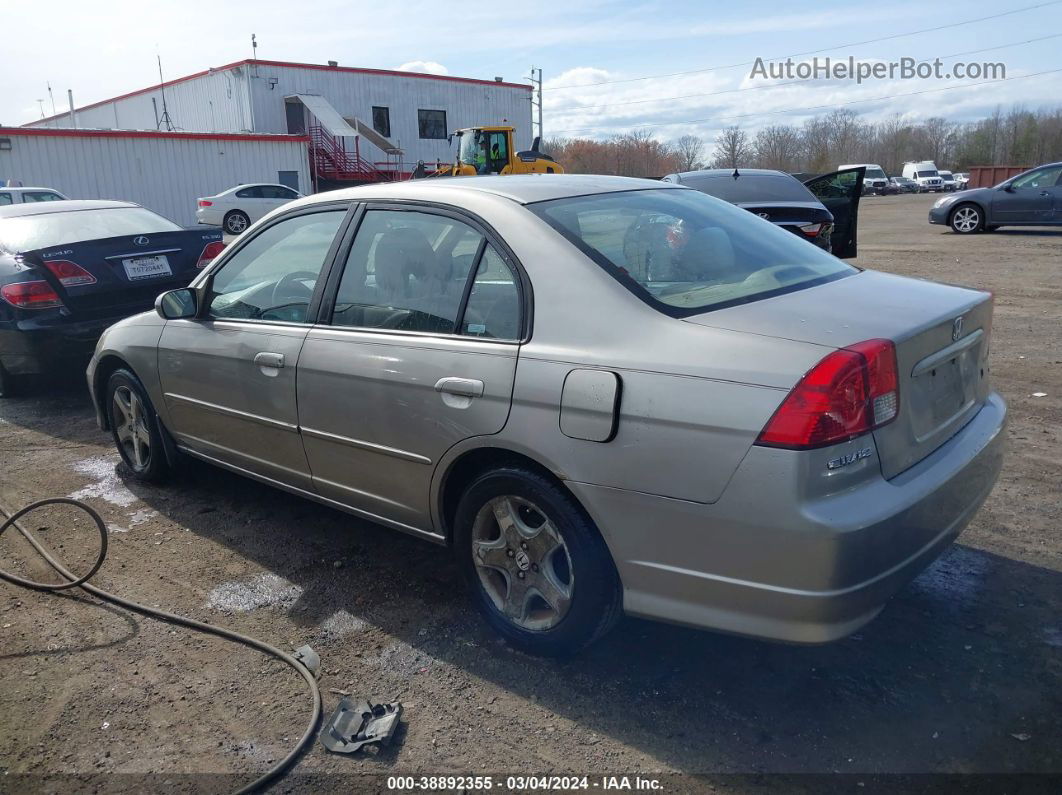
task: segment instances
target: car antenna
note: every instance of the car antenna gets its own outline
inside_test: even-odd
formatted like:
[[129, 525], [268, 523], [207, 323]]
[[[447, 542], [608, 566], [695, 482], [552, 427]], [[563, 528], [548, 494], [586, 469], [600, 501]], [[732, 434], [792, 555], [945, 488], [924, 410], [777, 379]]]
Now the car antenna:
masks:
[[736, 180], [740, 177], [740, 175], [737, 167], [735, 167], [732, 177]]

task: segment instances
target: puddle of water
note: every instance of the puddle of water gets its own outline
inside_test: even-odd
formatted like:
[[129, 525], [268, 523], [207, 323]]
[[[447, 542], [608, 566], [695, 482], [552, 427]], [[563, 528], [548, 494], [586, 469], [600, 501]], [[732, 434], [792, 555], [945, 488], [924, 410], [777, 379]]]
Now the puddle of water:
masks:
[[68, 495], [73, 500], [100, 499], [120, 507], [128, 507], [138, 502], [138, 497], [128, 490], [115, 472], [115, 467], [121, 459], [116, 455], [110, 455], [78, 460], [73, 465], [74, 470], [83, 475], [95, 479], [95, 481]]
[[303, 592], [302, 588], [273, 573], [265, 573], [246, 581], [233, 581], [221, 584], [213, 589], [208, 596], [207, 606], [215, 609], [236, 612], [245, 612], [263, 607], [279, 606], [289, 607], [297, 601]]

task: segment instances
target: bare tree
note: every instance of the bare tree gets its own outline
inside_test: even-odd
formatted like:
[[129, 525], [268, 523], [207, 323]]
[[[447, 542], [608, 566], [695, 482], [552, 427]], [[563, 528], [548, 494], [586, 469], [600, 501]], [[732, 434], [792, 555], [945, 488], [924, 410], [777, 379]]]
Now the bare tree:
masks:
[[704, 144], [702, 139], [694, 135], [688, 134], [682, 136], [676, 140], [673, 149], [678, 159], [680, 171], [690, 171], [701, 167]]
[[788, 125], [774, 125], [762, 129], [758, 132], [753, 143], [756, 164], [761, 167], [786, 171], [798, 171], [800, 164], [800, 135], [796, 129]]
[[735, 125], [724, 129], [715, 140], [715, 149], [713, 157], [713, 167], [718, 168], [735, 168], [748, 165], [752, 159], [753, 153], [747, 133]]

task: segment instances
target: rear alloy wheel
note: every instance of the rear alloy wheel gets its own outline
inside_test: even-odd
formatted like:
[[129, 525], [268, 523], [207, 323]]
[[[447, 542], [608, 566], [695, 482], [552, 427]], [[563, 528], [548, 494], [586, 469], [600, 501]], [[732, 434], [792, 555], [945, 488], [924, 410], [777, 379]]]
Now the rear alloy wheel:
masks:
[[954, 232], [961, 234], [970, 234], [980, 231], [983, 223], [983, 218], [981, 210], [975, 205], [971, 204], [962, 204], [952, 212], [949, 223]]
[[123, 461], [129, 468], [136, 479], [149, 482], [160, 482], [169, 475], [170, 470], [163, 447], [157, 416], [139, 380], [128, 370], [121, 369], [114, 372], [108, 380], [106, 405], [114, 442]]
[[475, 480], [462, 497], [455, 519], [455, 546], [459, 563], [476, 601], [490, 625], [514, 646], [532, 654], [557, 656], [575, 653], [608, 631], [623, 613], [619, 580], [608, 551], [594, 524], [570, 495], [549, 478], [532, 471], [514, 467], [486, 473]]
[[246, 213], [238, 210], [232, 210], [224, 216], [223, 227], [226, 232], [232, 235], [238, 235], [245, 231], [251, 223]]

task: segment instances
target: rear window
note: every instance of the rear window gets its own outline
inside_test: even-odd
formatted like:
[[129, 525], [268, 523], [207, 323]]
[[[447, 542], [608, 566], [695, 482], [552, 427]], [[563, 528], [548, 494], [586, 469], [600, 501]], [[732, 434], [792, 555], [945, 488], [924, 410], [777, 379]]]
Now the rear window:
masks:
[[732, 175], [720, 176], [706, 176], [690, 175], [682, 177], [682, 184], [697, 190], [733, 203], [744, 203], [770, 201], [791, 201], [818, 202], [805, 186], [795, 178], [785, 175], [753, 175], [745, 174], [735, 179]]
[[841, 278], [858, 271], [806, 241], [746, 211], [693, 190], [660, 189], [603, 194], [530, 204], [531, 209], [637, 296], [658, 310], [677, 317], [757, 300]]
[[0, 247], [12, 252], [25, 251], [90, 240], [122, 236], [174, 231], [180, 231], [181, 227], [147, 209], [136, 207], [121, 207], [60, 212], [51, 212], [0, 220]]

